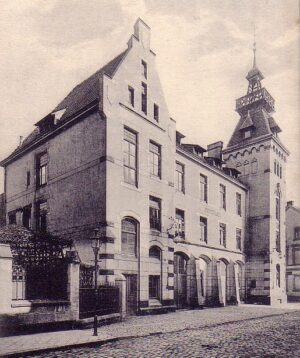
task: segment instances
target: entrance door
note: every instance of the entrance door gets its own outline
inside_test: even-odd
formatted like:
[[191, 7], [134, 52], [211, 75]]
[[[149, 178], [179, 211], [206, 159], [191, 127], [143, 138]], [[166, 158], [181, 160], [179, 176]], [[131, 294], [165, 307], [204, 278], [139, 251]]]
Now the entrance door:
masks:
[[127, 314], [130, 315], [135, 315], [137, 310], [137, 275], [135, 274], [127, 274], [129, 275], [125, 275], [126, 279], [126, 294], [127, 310]]
[[177, 308], [182, 308], [187, 306], [187, 260], [184, 255], [180, 253], [175, 253], [174, 256], [174, 297]]

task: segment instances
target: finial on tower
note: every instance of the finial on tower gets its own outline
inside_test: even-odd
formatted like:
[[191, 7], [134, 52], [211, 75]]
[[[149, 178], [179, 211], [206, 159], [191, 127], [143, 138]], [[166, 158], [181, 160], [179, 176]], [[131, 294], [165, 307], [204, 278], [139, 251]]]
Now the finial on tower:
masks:
[[255, 27], [255, 23], [254, 25], [254, 35], [253, 50], [253, 68], [256, 68], [256, 36]]

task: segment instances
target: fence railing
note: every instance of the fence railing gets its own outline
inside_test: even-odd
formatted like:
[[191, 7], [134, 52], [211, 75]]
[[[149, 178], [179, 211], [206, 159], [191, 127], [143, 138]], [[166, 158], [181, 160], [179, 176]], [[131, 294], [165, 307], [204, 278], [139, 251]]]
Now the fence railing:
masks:
[[80, 288], [79, 299], [79, 319], [91, 317], [95, 315], [101, 316], [120, 312], [119, 292], [119, 288], [116, 286], [101, 286], [96, 290], [93, 288]]

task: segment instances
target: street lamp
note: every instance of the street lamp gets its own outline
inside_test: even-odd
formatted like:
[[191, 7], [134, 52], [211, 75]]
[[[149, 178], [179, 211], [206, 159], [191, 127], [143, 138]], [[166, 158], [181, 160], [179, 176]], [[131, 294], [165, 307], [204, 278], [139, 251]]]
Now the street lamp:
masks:
[[98, 285], [97, 281], [98, 275], [98, 257], [101, 244], [100, 239], [100, 234], [99, 229], [94, 229], [93, 235], [91, 238], [91, 244], [94, 254], [94, 259], [95, 267], [94, 265], [95, 275], [95, 279], [94, 284], [95, 282], [94, 289], [95, 293], [94, 306], [94, 331], [93, 335], [98, 337], [98, 328], [97, 307], [97, 291]]

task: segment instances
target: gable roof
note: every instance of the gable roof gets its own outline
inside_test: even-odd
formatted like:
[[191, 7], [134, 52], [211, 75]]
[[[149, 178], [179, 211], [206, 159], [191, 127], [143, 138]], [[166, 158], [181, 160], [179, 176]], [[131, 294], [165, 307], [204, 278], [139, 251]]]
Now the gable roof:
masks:
[[[38, 125], [51, 116], [51, 114], [61, 110], [65, 110], [58, 123], [63, 123], [90, 104], [95, 101], [100, 101], [102, 94], [102, 88], [100, 85], [100, 79], [104, 74], [110, 77], [112, 77], [120, 64], [126, 55], [129, 49], [127, 49], [121, 53], [85, 80], [76, 86], [48, 115], [35, 124]], [[11, 154], [0, 163], [1, 165], [11, 159], [36, 140], [42, 136], [38, 128], [35, 128]]]

